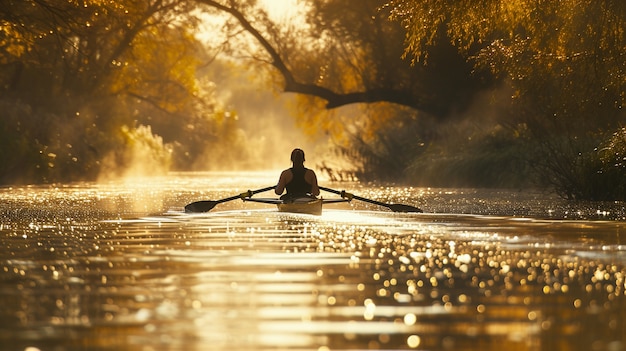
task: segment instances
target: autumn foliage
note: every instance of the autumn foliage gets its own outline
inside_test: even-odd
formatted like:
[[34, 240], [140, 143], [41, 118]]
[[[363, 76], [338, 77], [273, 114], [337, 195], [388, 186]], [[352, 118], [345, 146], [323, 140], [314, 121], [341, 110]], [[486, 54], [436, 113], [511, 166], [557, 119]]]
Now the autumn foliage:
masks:
[[[255, 71], [269, 82], [260, 88], [295, 94], [298, 110], [293, 114], [297, 124], [309, 134], [331, 138], [338, 155], [350, 161], [345, 173], [363, 180], [402, 182], [421, 186], [487, 186], [510, 187], [547, 186], [565, 197], [579, 199], [623, 199], [626, 174], [622, 165], [626, 65], [623, 50], [626, 45], [626, 2], [615, 0], [512, 1], [506, 0], [451, 1], [425, 0], [302, 1], [298, 18], [281, 22], [269, 16], [262, 3], [254, 0], [213, 0], [71, 1], [11, 0], [0, 9], [0, 70], [2, 118], [0, 122], [0, 178], [1, 182], [59, 181], [94, 178], [114, 165], [126, 170], [138, 162], [137, 152], [170, 169], [201, 169], [214, 159], [231, 164], [246, 151], [236, 112], [225, 107], [216, 97], [210, 66], [221, 62]], [[213, 26], [210, 43], [197, 40], [197, 27], [209, 17]], [[338, 173], [338, 169], [323, 160], [324, 169]]]

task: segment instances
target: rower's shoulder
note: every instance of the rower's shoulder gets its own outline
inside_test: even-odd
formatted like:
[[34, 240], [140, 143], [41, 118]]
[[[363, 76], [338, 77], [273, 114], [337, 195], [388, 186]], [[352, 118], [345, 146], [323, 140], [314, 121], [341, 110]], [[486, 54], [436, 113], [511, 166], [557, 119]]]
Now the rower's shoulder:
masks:
[[305, 174], [305, 176], [313, 178], [316, 178], [316, 174], [314, 170], [310, 169], [307, 168]]
[[281, 172], [280, 179], [287, 179], [287, 180], [293, 176], [293, 172], [292, 174], [291, 169], [286, 169]]

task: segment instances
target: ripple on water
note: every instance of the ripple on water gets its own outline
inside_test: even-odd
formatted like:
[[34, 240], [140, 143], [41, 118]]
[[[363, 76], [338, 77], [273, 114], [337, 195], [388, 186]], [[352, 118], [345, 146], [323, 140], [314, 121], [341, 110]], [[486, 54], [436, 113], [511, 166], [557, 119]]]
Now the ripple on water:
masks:
[[[14, 349], [148, 349], [152, 350], [257, 349], [470, 349], [491, 350], [514, 349], [619, 349], [624, 347], [625, 277], [623, 223], [608, 221], [572, 221], [480, 214], [400, 214], [355, 206], [356, 210], [328, 209], [321, 217], [283, 214], [256, 207], [192, 215], [173, 210], [133, 215], [135, 209], [111, 215], [110, 204], [127, 205], [136, 192], [127, 190], [104, 192], [88, 188], [60, 188], [33, 195], [26, 192], [8, 207], [18, 207], [20, 200], [34, 204], [20, 213], [6, 207], [0, 229], [0, 299], [0, 341]], [[390, 192], [407, 200], [419, 190], [372, 189], [369, 198]], [[473, 194], [464, 202], [458, 192], [423, 195], [455, 198], [462, 207], [474, 201]], [[62, 199], [65, 193], [76, 193], [77, 206]], [[107, 204], [89, 215], [89, 207], [99, 202]], [[216, 196], [233, 193], [228, 189], [216, 191]], [[185, 197], [177, 189], [174, 198]], [[47, 203], [53, 207], [39, 211]]]

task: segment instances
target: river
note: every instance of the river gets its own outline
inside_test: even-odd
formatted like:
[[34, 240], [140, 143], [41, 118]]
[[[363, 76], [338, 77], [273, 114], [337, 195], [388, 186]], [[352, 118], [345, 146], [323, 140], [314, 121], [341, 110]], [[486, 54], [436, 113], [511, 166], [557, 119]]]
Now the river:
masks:
[[397, 213], [362, 202], [328, 205], [321, 216], [285, 214], [268, 205], [236, 201], [219, 204], [208, 214], [184, 214], [183, 205], [196, 200], [215, 200], [275, 183], [274, 173], [189, 173], [104, 183], [82, 183], [48, 186], [4, 187], [0, 191], [0, 349], [21, 351], [116, 350], [363, 350], [626, 350], [626, 224], [624, 203], [571, 203], [540, 192], [473, 189], [433, 189], [367, 185], [355, 183], [327, 183], [323, 185], [389, 203], [403, 203], [422, 208], [426, 213]]

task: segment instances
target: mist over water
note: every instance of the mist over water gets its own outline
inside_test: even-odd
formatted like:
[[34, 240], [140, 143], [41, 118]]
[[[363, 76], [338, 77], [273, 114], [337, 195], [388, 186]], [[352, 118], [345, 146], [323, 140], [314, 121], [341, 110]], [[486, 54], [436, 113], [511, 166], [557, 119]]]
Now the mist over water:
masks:
[[[248, 67], [238, 65], [234, 68], [224, 65], [218, 70], [212, 71], [211, 75], [216, 88], [216, 97], [224, 106], [225, 110], [234, 112], [230, 118], [235, 118], [240, 129], [234, 139], [210, 146], [206, 151], [204, 160], [194, 166], [198, 171], [215, 170], [225, 171], [276, 170], [290, 167], [290, 153], [295, 148], [302, 148], [306, 153], [308, 166], [312, 167], [330, 157], [331, 145], [327, 137], [320, 135], [317, 126], [310, 126], [304, 130], [296, 125], [299, 113], [304, 113], [296, 108], [296, 94], [279, 93], [262, 79], [267, 74], [256, 67]], [[237, 154], [232, 154], [233, 149], [240, 150]], [[222, 159], [219, 155], [230, 155]]]
[[[326, 350], [384, 349], [479, 350], [593, 350], [619, 350], [625, 348], [626, 278], [624, 206], [616, 203], [571, 204], [545, 194], [473, 189], [437, 189], [394, 187], [372, 187], [356, 183], [322, 183], [326, 186], [391, 203], [403, 203], [424, 208], [425, 214], [398, 214], [377, 206], [356, 202], [326, 206], [322, 216], [279, 214], [273, 206], [237, 201], [222, 203], [207, 214], [184, 214], [181, 208], [189, 202], [206, 199], [215, 200], [274, 184], [277, 174], [270, 172], [205, 172], [103, 182], [0, 189], [0, 350], [272, 350], [279, 349]], [[272, 197], [270, 192], [256, 196]]]

